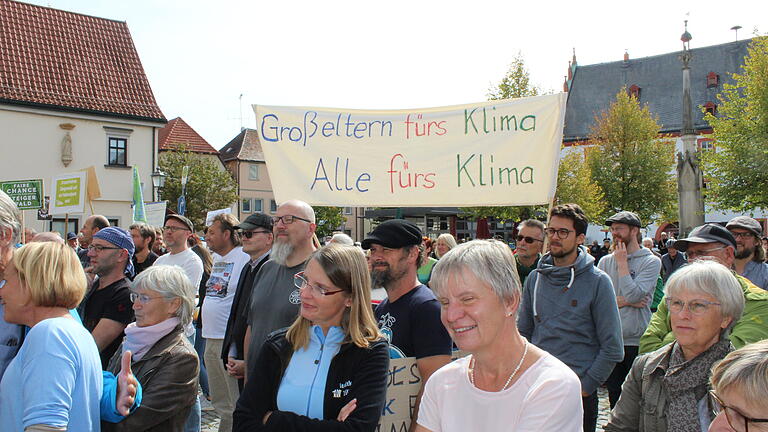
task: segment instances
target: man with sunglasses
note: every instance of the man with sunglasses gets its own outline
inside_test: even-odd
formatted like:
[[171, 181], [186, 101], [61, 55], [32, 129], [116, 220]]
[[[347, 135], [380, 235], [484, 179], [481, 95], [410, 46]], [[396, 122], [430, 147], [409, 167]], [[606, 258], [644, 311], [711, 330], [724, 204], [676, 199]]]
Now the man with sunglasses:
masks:
[[[768, 292], [756, 286], [747, 279], [733, 271], [737, 244], [735, 238], [726, 228], [714, 223], [709, 223], [693, 229], [688, 237], [675, 242], [675, 246], [678, 250], [686, 253], [689, 262], [699, 259], [708, 259], [717, 261], [730, 269], [739, 282], [743, 291], [745, 300], [745, 308], [741, 318], [732, 328], [729, 337], [734, 347], [739, 348], [747, 344], [759, 341], [768, 338]], [[649, 325], [640, 339], [639, 354], [653, 351], [671, 342], [675, 339], [671, 329], [669, 313], [666, 303], [663, 299], [659, 304], [657, 311], [652, 315]]]
[[300, 301], [299, 289], [294, 286], [294, 275], [303, 271], [307, 261], [316, 249], [313, 240], [316, 227], [314, 210], [306, 203], [297, 199], [281, 203], [273, 217], [273, 242], [269, 261], [263, 264], [255, 277], [252, 288], [250, 304], [245, 311], [248, 324], [244, 343], [245, 371], [245, 379], [248, 379], [249, 367], [255, 364], [256, 357], [268, 335], [273, 331], [290, 325], [295, 319], [299, 311]]
[[762, 231], [762, 227], [760, 223], [754, 219], [746, 216], [739, 216], [732, 219], [727, 223], [726, 227], [733, 235], [736, 241], [736, 247], [734, 264], [735, 270], [738, 274], [748, 279], [757, 286], [763, 289], [768, 289], [768, 264], [764, 263], [766, 254], [761, 242]]
[[524, 283], [528, 275], [537, 267], [543, 247], [545, 225], [540, 221], [533, 219], [529, 219], [520, 223], [516, 240], [515, 257], [518, 274], [520, 278], [521, 285]]

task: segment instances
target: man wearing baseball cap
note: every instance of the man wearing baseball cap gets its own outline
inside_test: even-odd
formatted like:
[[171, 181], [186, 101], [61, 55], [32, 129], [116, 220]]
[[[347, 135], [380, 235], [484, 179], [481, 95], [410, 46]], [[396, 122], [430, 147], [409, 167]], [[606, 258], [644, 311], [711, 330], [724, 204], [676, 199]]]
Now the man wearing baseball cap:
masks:
[[735, 271], [740, 275], [748, 279], [757, 286], [763, 289], [768, 289], [768, 264], [765, 263], [765, 251], [763, 248], [761, 240], [762, 234], [762, 227], [760, 223], [754, 219], [746, 216], [739, 216], [732, 219], [727, 223], [726, 227], [734, 237], [736, 242], [736, 247], [734, 265]]
[[194, 234], [194, 225], [189, 219], [184, 216], [176, 214], [171, 214], [166, 216], [165, 222], [161, 232], [165, 243], [169, 253], [159, 256], [153, 265], [176, 265], [181, 267], [188, 276], [194, 287], [199, 287], [202, 279], [204, 270], [202, 261], [199, 257], [189, 246], [187, 240]]
[[417, 418], [419, 404], [424, 384], [432, 373], [450, 361], [452, 343], [449, 335], [440, 320], [440, 306], [432, 291], [417, 280], [417, 269], [422, 265], [422, 231], [414, 224], [401, 218], [380, 223], [362, 242], [363, 249], [370, 249], [370, 264], [373, 286], [383, 286], [387, 292], [387, 297], [374, 310], [380, 329], [390, 341], [390, 354], [392, 358], [407, 357], [415, 357], [421, 379], [422, 387], [415, 403], [413, 418]]
[[[698, 259], [708, 259], [716, 261], [733, 270], [734, 258], [734, 252], [737, 246], [735, 238], [727, 229], [717, 224], [709, 223], [693, 229], [688, 237], [675, 242], [675, 246], [678, 250], [686, 253], [689, 262]], [[733, 272], [734, 276], [741, 285], [745, 300], [745, 307], [742, 316], [732, 329], [729, 336], [732, 343], [737, 349], [747, 344], [759, 341], [768, 338], [768, 292], [756, 286], [747, 279]], [[673, 341], [675, 337], [671, 330], [669, 312], [666, 303], [663, 299], [652, 317], [648, 327], [640, 340], [640, 353], [651, 352]]]
[[614, 252], [599, 259], [598, 268], [609, 275], [613, 284], [620, 316], [624, 349], [624, 359], [616, 364], [606, 383], [611, 407], [615, 406], [621, 393], [622, 386], [638, 352], [640, 339], [647, 326], [651, 316], [650, 306], [661, 268], [661, 260], [648, 249], [640, 246], [638, 242], [639, 232], [642, 225], [638, 215], [629, 211], [620, 211], [606, 220], [605, 224], [609, 226], [614, 242]]

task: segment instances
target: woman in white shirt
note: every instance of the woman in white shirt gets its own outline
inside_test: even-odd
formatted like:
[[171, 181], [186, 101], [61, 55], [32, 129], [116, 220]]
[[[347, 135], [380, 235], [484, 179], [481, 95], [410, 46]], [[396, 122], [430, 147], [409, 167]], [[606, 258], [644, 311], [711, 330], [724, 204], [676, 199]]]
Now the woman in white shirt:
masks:
[[441, 320], [459, 348], [472, 354], [442, 367], [429, 378], [421, 403], [416, 432], [481, 431], [536, 431], [549, 430], [561, 432], [582, 430], [582, 404], [579, 378], [567, 366], [546, 352], [530, 344], [519, 334], [516, 323], [517, 310], [520, 303], [521, 288], [514, 258], [507, 246], [496, 240], [476, 240], [457, 246], [443, 256], [433, 269], [432, 283], [442, 307]]

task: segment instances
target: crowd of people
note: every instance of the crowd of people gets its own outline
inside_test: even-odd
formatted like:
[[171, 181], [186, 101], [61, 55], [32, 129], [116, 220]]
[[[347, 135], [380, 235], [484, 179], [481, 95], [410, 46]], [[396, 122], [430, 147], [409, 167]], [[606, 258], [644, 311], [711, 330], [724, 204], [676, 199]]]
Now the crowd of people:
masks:
[[218, 214], [208, 227], [197, 227], [183, 215], [169, 214], [159, 230], [139, 222], [122, 230], [98, 214], [87, 217], [79, 236], [27, 232], [23, 245], [19, 211], [7, 195], [0, 196], [0, 430], [39, 431], [200, 431], [200, 397], [209, 398], [220, 419], [219, 431], [376, 431], [386, 408], [390, 358], [413, 358], [420, 378], [418, 394], [414, 394], [411, 431], [520, 430], [595, 431], [598, 420], [598, 387], [607, 387], [611, 411], [605, 431], [768, 431], [768, 291], [768, 273], [762, 225], [752, 218], [740, 216], [723, 225], [706, 223], [679, 240], [665, 233], [656, 240], [641, 237], [642, 220], [632, 211], [621, 211], [604, 221], [612, 238], [586, 245], [588, 220], [577, 204], [554, 205], [546, 221], [526, 220], [517, 225], [514, 252], [506, 243], [491, 239], [458, 243], [449, 233], [430, 239], [413, 223], [398, 218], [380, 223], [357, 245], [347, 235], [335, 234], [323, 247], [317, 239], [314, 208], [302, 201], [283, 202], [273, 215], [254, 213], [241, 222], [231, 214]]

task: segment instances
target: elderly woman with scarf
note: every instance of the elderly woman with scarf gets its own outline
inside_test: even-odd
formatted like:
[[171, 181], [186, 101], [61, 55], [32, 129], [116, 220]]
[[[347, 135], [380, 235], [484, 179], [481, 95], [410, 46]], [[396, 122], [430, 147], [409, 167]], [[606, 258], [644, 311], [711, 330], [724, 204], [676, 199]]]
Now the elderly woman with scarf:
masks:
[[178, 266], [152, 266], [139, 274], [133, 282], [130, 294], [137, 322], [126, 327], [124, 340], [121, 347], [110, 360], [108, 370], [116, 374], [120, 369], [121, 354], [128, 351], [133, 353], [131, 367], [142, 388], [143, 396], [141, 406], [118, 423], [102, 422], [102, 431], [145, 431], [182, 432], [188, 415], [196, 400], [198, 380], [199, 364], [196, 352], [184, 334], [184, 327], [191, 322], [194, 305], [195, 289], [184, 271]]
[[706, 431], [713, 419], [709, 405], [708, 388], [709, 372], [714, 364], [725, 357], [733, 348], [727, 336], [729, 330], [740, 317], [744, 308], [744, 297], [738, 281], [727, 268], [713, 261], [698, 261], [680, 269], [671, 276], [666, 287], [666, 301], [670, 311], [671, 326], [676, 339], [673, 343], [637, 358], [623, 385], [621, 395], [604, 430], [609, 431], [654, 431], [697, 432]]

